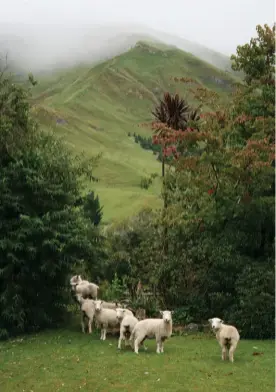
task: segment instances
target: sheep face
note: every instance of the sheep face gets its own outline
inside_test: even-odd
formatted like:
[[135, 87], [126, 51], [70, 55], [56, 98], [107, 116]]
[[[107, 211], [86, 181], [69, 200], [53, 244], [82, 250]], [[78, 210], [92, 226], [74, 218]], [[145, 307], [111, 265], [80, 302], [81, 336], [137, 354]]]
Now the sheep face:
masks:
[[210, 323], [211, 327], [214, 331], [216, 331], [220, 329], [223, 323], [223, 322], [224, 321], [219, 318], [211, 318], [213, 319], [209, 319], [208, 322]]
[[166, 323], [170, 323], [172, 320], [172, 316], [173, 312], [165, 310], [166, 311], [160, 311], [160, 315], [161, 314], [163, 319]]
[[77, 286], [82, 280], [82, 279], [80, 275], [75, 275], [77, 276], [73, 276], [70, 280], [71, 287], [72, 286]]
[[102, 308], [102, 305], [103, 301], [99, 300], [98, 300], [94, 302], [95, 304], [95, 310], [96, 312], [100, 312]]
[[121, 308], [117, 308], [116, 311], [116, 316], [119, 321], [120, 321], [124, 318], [126, 310]]

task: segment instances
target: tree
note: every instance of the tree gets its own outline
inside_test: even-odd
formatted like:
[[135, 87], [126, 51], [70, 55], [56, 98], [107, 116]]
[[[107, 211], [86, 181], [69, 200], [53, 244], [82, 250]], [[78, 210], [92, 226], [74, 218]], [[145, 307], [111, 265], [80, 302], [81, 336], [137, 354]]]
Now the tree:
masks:
[[232, 64], [232, 69], [236, 71], [243, 71], [245, 75], [245, 82], [249, 85], [256, 82], [259, 82], [263, 84], [274, 84], [275, 64], [275, 23], [271, 29], [266, 23], [264, 27], [257, 25], [256, 29], [258, 37], [254, 38], [251, 38], [250, 43], [237, 47], [237, 54], [231, 56]]
[[91, 234], [87, 220], [75, 203], [81, 196], [83, 176], [90, 174], [95, 162], [84, 162], [73, 156], [61, 141], [51, 135], [43, 133], [32, 120], [30, 116], [27, 91], [18, 85], [9, 77], [2, 75], [0, 82], [0, 337], [4, 338], [17, 333], [30, 331], [56, 325], [63, 320], [68, 302], [68, 282], [69, 274], [86, 260], [96, 268], [98, 262], [93, 251], [97, 233]]
[[[237, 48], [236, 68], [245, 72], [245, 83], [240, 85], [226, 107], [212, 92], [197, 86], [194, 95], [214, 111], [202, 113], [197, 132], [188, 128], [183, 131], [165, 125], [153, 140], [162, 146], [165, 154], [171, 156], [174, 170], [167, 171], [164, 183], [167, 204], [161, 221], [167, 228], [168, 245], [166, 263], [162, 264], [166, 285], [162, 285], [162, 273], [159, 269], [159, 286], [166, 304], [171, 305], [176, 304], [180, 305], [179, 296], [195, 318], [207, 317], [207, 312], [221, 315], [241, 328], [243, 336], [261, 338], [274, 336], [274, 245], [274, 187], [275, 145], [274, 128], [275, 120], [274, 105], [275, 101], [274, 64], [275, 48], [271, 56], [271, 47], [274, 47], [274, 29], [257, 27], [259, 38], [259, 46], [251, 39], [251, 45]], [[259, 317], [252, 319], [252, 308]], [[255, 285], [245, 279], [249, 276], [254, 280]], [[261, 297], [265, 306], [260, 303]]]
[[98, 226], [101, 221], [103, 214], [102, 209], [104, 208], [100, 206], [99, 198], [97, 194], [96, 198], [93, 190], [85, 197], [84, 201], [84, 205], [83, 206], [85, 215], [88, 217], [92, 224], [96, 226]]
[[174, 129], [180, 129], [184, 130], [187, 124], [190, 108], [186, 101], [184, 99], [180, 98], [178, 94], [172, 95], [167, 91], [164, 95], [163, 100], [160, 100], [159, 105], [157, 105], [155, 109], [152, 113], [157, 121], [165, 124], [170, 127]]

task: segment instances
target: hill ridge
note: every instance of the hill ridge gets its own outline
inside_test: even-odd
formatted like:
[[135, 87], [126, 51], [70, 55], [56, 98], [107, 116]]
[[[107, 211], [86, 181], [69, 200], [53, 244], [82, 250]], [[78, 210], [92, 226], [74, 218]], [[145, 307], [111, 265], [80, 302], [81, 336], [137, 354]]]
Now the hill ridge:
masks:
[[[101, 181], [96, 184], [87, 184], [88, 188], [93, 187], [97, 192], [104, 207], [104, 221], [123, 217], [145, 206], [160, 206], [160, 179], [157, 178], [148, 190], [141, 189], [140, 184], [142, 178], [161, 171], [160, 165], [152, 151], [143, 150], [131, 136], [134, 132], [146, 137], [152, 136], [150, 130], [144, 128], [139, 124], [152, 120], [151, 110], [165, 91], [178, 92], [185, 97], [189, 97], [189, 86], [171, 80], [171, 76], [186, 76], [193, 77], [204, 87], [211, 88], [224, 95], [229, 92], [234, 78], [220, 70], [181, 50], [165, 46], [156, 48], [154, 44], [139, 41], [133, 48], [93, 67], [81, 67], [61, 72], [50, 78], [43, 79], [34, 90], [33, 111], [36, 117], [45, 129], [51, 128], [58, 134], [65, 138], [74, 149], [89, 156], [103, 152], [103, 157], [95, 173]], [[222, 80], [222, 85], [216, 82], [216, 78]]]

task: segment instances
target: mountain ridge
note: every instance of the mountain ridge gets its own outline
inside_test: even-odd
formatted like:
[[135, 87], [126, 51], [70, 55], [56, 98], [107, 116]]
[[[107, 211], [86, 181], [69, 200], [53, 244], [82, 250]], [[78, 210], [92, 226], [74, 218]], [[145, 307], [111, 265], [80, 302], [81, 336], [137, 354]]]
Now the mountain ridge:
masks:
[[[0, 27], [0, 53], [5, 54], [8, 50], [11, 62], [17, 66], [21, 72], [35, 72], [50, 71], [54, 69], [74, 66], [87, 63], [88, 64], [100, 62], [118, 55], [131, 48], [138, 41], [146, 39], [152, 41], [156, 41], [175, 46], [180, 49], [190, 53], [213, 65], [229, 72], [232, 72], [231, 67], [230, 58], [223, 54], [199, 44], [171, 34], [152, 29], [146, 26], [108, 25], [106, 26], [91, 27], [85, 26], [80, 31], [73, 27], [62, 30], [56, 37], [55, 31], [41, 31], [39, 36], [29, 27], [17, 34], [13, 33], [12, 29], [4, 26]], [[32, 53], [36, 54], [35, 58]]]
[[140, 124], [152, 121], [151, 111], [166, 90], [187, 98], [190, 104], [197, 105], [192, 99], [189, 90], [190, 86], [173, 80], [174, 76], [185, 76], [194, 78], [203, 87], [211, 88], [226, 97], [231, 88], [231, 84], [235, 81], [232, 76], [204, 62], [190, 54], [164, 44], [139, 41], [133, 48], [111, 59], [93, 66], [84, 66], [61, 71], [50, 77], [42, 78], [34, 89], [32, 112], [43, 128], [50, 129], [65, 140], [73, 150], [88, 157], [99, 153], [103, 154], [99, 164], [94, 173], [100, 180], [98, 184], [87, 184], [87, 188], [92, 187], [97, 192], [104, 207], [104, 222], [116, 219], [120, 219], [146, 206], [155, 207], [161, 205], [160, 196], [160, 178], [156, 178], [148, 191], [140, 188], [141, 179], [155, 173], [161, 174], [161, 167], [152, 151], [142, 149], [133, 139], [133, 132], [150, 139], [151, 131]]

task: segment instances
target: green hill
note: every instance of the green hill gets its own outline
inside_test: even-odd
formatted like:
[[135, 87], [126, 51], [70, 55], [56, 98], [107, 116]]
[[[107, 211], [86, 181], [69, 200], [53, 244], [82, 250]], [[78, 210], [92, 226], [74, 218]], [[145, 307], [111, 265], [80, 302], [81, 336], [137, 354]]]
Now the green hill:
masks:
[[189, 54], [175, 48], [164, 45], [145, 42], [139, 42], [131, 50], [92, 68], [84, 67], [61, 71], [45, 79], [41, 79], [34, 91], [33, 112], [43, 127], [51, 128], [60, 135], [78, 152], [82, 152], [88, 156], [101, 152], [103, 154], [99, 165], [95, 172], [100, 180], [98, 184], [86, 185], [96, 189], [104, 206], [104, 221], [129, 215], [146, 205], [154, 206], [162, 203], [158, 197], [160, 190], [160, 180], [157, 178], [149, 190], [141, 190], [140, 185], [141, 178], [155, 172], [160, 173], [160, 164], [152, 153], [143, 149], [128, 136], [128, 132], [151, 136], [151, 131], [138, 125], [152, 120], [151, 111], [164, 91], [177, 92], [186, 97], [189, 86], [171, 81], [171, 76], [191, 76], [203, 85], [224, 94], [230, 91], [233, 80], [230, 75], [223, 72]]

